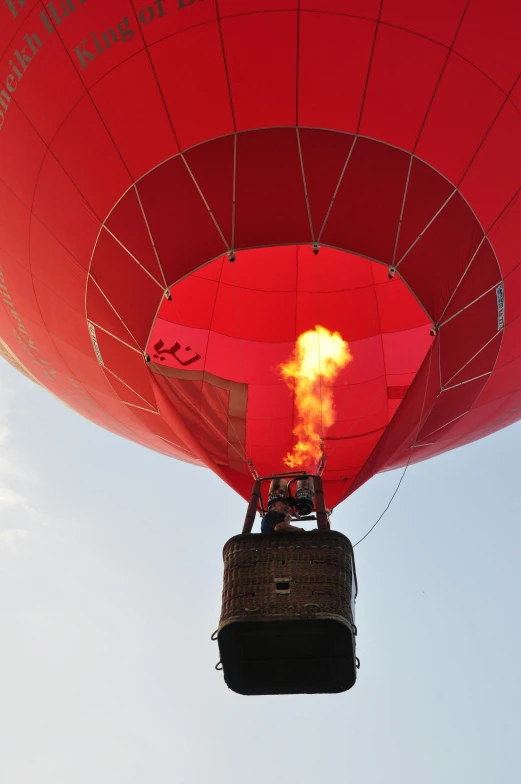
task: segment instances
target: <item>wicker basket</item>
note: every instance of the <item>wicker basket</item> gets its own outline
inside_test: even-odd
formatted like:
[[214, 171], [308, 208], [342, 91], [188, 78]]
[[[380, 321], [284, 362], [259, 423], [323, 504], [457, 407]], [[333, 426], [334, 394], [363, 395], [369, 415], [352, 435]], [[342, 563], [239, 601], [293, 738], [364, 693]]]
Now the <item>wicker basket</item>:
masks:
[[356, 678], [354, 604], [357, 587], [352, 546], [348, 539], [338, 532], [317, 530], [307, 533], [238, 535], [229, 540], [224, 547], [224, 580], [221, 617], [217, 635], [225, 681], [232, 690], [242, 694], [328, 693], [345, 691], [354, 685]]

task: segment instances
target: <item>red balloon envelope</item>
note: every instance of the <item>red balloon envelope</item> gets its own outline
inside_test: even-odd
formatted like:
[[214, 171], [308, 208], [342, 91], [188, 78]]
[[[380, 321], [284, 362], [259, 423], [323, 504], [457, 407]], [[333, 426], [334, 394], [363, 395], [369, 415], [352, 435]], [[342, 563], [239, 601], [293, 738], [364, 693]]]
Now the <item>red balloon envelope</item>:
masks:
[[348, 341], [353, 360], [340, 370], [332, 385], [334, 422], [322, 431], [329, 503], [334, 506], [376, 472], [426, 458], [482, 437], [521, 418], [521, 3], [517, 0], [155, 0], [5, 0], [0, 6], [0, 332], [5, 358], [82, 414], [118, 434], [185, 461], [208, 465], [243, 495], [249, 494], [252, 464], [261, 475], [284, 469], [283, 459], [295, 442], [296, 398], [279, 373], [300, 334], [321, 325]]

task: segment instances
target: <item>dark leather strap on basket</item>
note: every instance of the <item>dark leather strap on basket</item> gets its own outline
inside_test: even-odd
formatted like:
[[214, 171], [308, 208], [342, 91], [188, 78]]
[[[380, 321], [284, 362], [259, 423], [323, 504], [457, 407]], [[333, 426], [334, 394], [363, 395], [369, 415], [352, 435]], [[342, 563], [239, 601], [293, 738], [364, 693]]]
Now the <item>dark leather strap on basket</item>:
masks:
[[260, 491], [261, 482], [257, 479], [254, 483], [243, 527], [242, 534], [250, 534], [252, 530], [259, 502], [261, 498]]
[[322, 477], [317, 477], [314, 479], [315, 487], [315, 496], [316, 514], [318, 529], [323, 530], [329, 530], [329, 523], [326, 510], [323, 488]]

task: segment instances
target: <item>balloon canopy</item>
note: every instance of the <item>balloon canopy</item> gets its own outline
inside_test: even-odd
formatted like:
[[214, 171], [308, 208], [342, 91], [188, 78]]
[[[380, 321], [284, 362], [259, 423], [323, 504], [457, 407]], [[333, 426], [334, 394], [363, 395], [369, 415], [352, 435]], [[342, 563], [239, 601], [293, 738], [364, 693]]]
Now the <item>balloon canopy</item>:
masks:
[[149, 4], [135, 0], [5, 0], [0, 7], [0, 326], [2, 352], [9, 361], [84, 416], [118, 434], [173, 457], [210, 467], [241, 494], [249, 494], [252, 466], [262, 475], [280, 470], [296, 439], [297, 393], [280, 372], [302, 334], [322, 327], [348, 343], [349, 356], [330, 383], [332, 420], [319, 419], [328, 503], [334, 506], [374, 474], [463, 445], [521, 418], [521, 5], [518, 0], [155, 0]]

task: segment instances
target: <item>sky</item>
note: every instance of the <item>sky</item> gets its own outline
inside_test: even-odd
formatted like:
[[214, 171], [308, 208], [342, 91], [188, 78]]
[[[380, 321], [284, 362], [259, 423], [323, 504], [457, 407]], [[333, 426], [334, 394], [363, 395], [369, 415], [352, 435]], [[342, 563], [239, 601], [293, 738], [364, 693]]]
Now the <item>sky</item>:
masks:
[[[246, 503], [208, 471], [168, 459], [93, 426], [2, 361], [0, 371], [0, 784], [143, 784], [156, 781], [227, 784], [305, 784], [341, 781], [356, 784], [510, 784], [521, 779], [521, 681], [519, 677], [521, 586], [521, 428], [519, 424], [475, 444], [410, 468], [389, 510], [372, 534], [355, 550], [359, 587], [357, 607], [359, 678], [353, 690], [340, 695], [245, 697], [230, 692], [214, 667], [220, 656], [210, 637], [219, 622], [223, 544], [241, 530]], [[392, 472], [374, 478], [333, 513], [333, 526], [356, 542], [378, 518], [396, 487], [400, 473]]]

